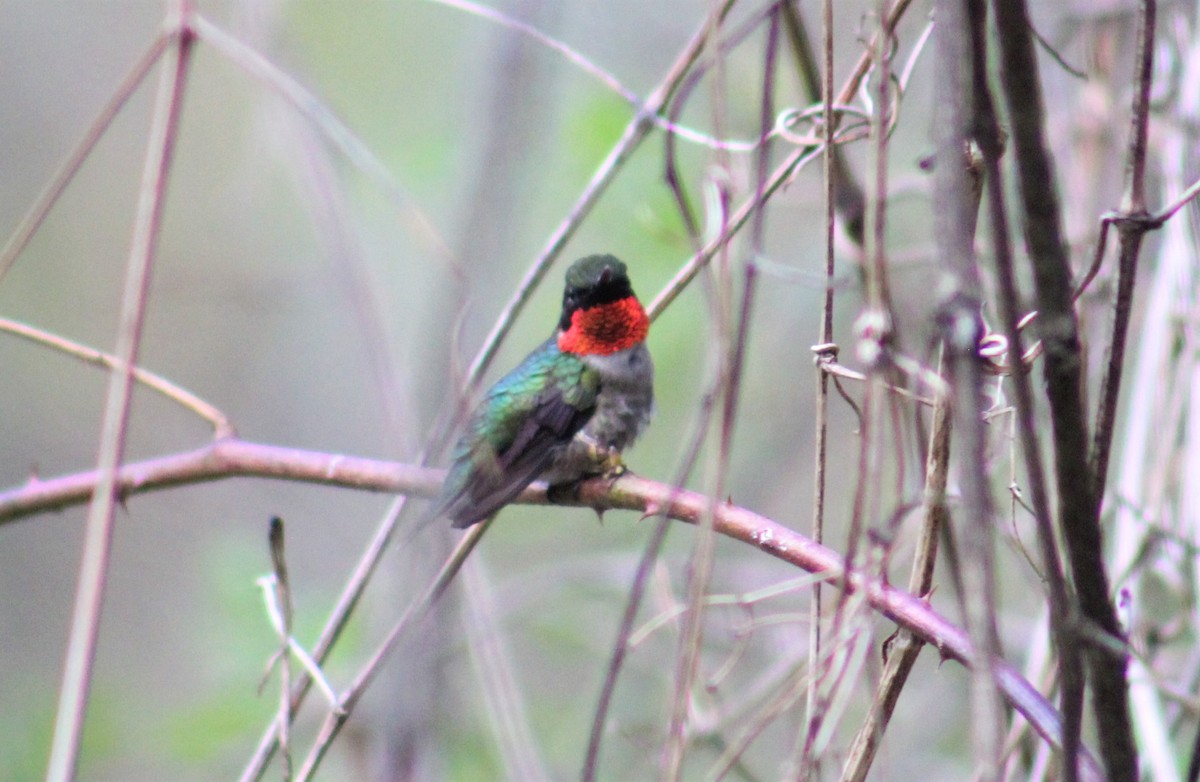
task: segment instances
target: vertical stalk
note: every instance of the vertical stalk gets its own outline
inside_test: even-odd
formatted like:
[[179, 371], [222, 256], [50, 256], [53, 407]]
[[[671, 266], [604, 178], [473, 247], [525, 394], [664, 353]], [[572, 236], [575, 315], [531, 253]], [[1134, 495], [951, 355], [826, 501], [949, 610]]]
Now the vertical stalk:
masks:
[[1063, 717], [1062, 772], [1064, 782], [1077, 780], [1083, 693], [1085, 685], [1078, 642], [1072, 630], [1072, 602], [1063, 572], [1053, 526], [1039, 439], [1037, 433], [1033, 392], [1023, 357], [1023, 339], [1017, 323], [1022, 316], [1016, 281], [1000, 162], [1002, 145], [999, 126], [987, 76], [986, 25], [986, 6], [983, 0], [969, 0], [972, 35], [972, 67], [974, 87], [973, 116], [974, 136], [979, 146], [983, 165], [983, 184], [987, 190], [991, 234], [1000, 308], [1008, 341], [1016, 406], [1014, 425], [1021, 443], [1049, 602], [1049, 629], [1057, 646], [1059, 682]]
[[999, 642], [995, 628], [992, 524], [992, 505], [986, 473], [986, 433], [982, 415], [985, 405], [982, 370], [977, 350], [981, 334], [981, 285], [973, 247], [975, 213], [966, 157], [968, 145], [972, 33], [966, 0], [943, 0], [936, 5], [937, 20], [936, 39], [939, 108], [935, 189], [935, 232], [941, 262], [948, 271], [946, 300], [942, 306], [943, 335], [947, 351], [954, 429], [960, 434], [962, 470], [962, 596], [966, 623], [974, 651], [971, 667], [971, 714], [977, 778], [985, 781], [998, 779], [1003, 736], [1002, 703], [995, 678]]
[[[1087, 411], [1082, 389], [1083, 361], [1073, 303], [1073, 280], [1061, 224], [1061, 212], [1051, 157], [1045, 143], [1043, 104], [1030, 20], [1025, 0], [993, 0], [1003, 90], [1007, 104], [1027, 238], [1037, 294], [1040, 334], [1044, 348], [1044, 377], [1053, 430], [1059, 521], [1083, 620], [1115, 639], [1122, 638], [1103, 557], [1097, 476], [1088, 456]], [[1085, 649], [1101, 751], [1108, 775], [1113, 782], [1132, 782], [1137, 779], [1137, 754], [1129, 714], [1126, 658], [1103, 647]]]
[[[834, 243], [835, 217], [835, 158], [832, 138], [835, 121], [833, 113], [833, 0], [822, 0], [822, 33], [823, 63], [821, 93], [823, 104], [823, 125], [826, 145], [823, 161], [825, 269], [825, 282], [821, 313], [819, 344], [828, 345], [833, 341], [833, 305], [835, 266]], [[827, 457], [829, 376], [818, 366], [816, 376], [814, 483], [812, 538], [816, 543], [823, 543], [825, 506]], [[808, 662], [810, 671], [816, 670], [821, 653], [821, 624], [822, 604], [821, 585], [819, 581], [813, 584], [811, 595]], [[817, 676], [809, 676], [806, 697], [806, 735], [811, 734], [811, 724], [815, 717], [818, 681]]]
[[82, 558], [48, 768], [47, 779], [56, 782], [75, 778], [94, 664], [97, 639], [110, 558], [116, 496], [116, 471], [123, 458], [135, 366], [143, 327], [152, 265], [160, 229], [169, 172], [176, 139], [193, 35], [188, 25], [189, 3], [181, 0], [170, 19], [176, 45], [165, 59], [159, 83], [126, 275], [116, 351], [117, 362], [110, 376], [100, 438], [96, 488], [88, 512]]

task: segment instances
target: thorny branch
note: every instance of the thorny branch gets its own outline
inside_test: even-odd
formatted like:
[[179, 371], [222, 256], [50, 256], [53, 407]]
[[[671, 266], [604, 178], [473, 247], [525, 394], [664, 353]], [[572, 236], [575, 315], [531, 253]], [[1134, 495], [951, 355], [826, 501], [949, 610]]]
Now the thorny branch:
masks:
[[[191, 452], [122, 465], [116, 476], [117, 493], [126, 499], [139, 493], [233, 477], [267, 477], [389, 493], [407, 493], [432, 497], [440, 486], [445, 471], [343, 455], [284, 448], [227, 438]], [[826, 582], [862, 594], [875, 609], [937, 648], [943, 656], [969, 665], [975, 657], [965, 633], [936, 613], [926, 601], [908, 594], [862, 571], [844, 571], [844, 556], [758, 514], [725, 502], [713, 507], [715, 532], [752, 546], [783, 561], [822, 577]], [[633, 510], [648, 516], [664, 516], [694, 525], [712, 504], [705, 495], [628, 474], [615, 481], [603, 478], [584, 482], [570, 504], [602, 510]], [[96, 485], [97, 473], [87, 472], [34, 483], [0, 493], [0, 523], [86, 502]], [[1061, 729], [1058, 715], [1030, 683], [1002, 661], [996, 665], [997, 686], [1044, 738], [1057, 745]], [[547, 504], [545, 483], [535, 483], [514, 502]], [[1093, 765], [1088, 773], [1097, 780], [1099, 770]]]

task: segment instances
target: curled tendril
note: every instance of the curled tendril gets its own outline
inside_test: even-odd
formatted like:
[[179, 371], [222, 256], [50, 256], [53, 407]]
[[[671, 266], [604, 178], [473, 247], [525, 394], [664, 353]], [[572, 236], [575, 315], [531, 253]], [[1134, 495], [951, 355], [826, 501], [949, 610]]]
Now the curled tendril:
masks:
[[[1013, 374], [1013, 367], [1004, 359], [1011, 349], [1006, 336], [989, 332], [980, 340], [978, 354], [983, 361], [984, 370], [993, 375], [1005, 376]], [[1038, 340], [1025, 351], [1020, 358], [1021, 368], [1027, 368], [1041, 355], [1043, 348], [1042, 342]], [[1031, 311], [1021, 318], [1017, 325], [1018, 332], [1023, 332], [1037, 317], [1037, 311]]]
[[[777, 117], [771, 134], [798, 146], [818, 146], [825, 142], [824, 108], [822, 104], [815, 104], [803, 109], [793, 107], [781, 111]], [[838, 118], [853, 117], [858, 121], [838, 130], [834, 137], [835, 144], [846, 139], [842, 138], [851, 131], [869, 125], [869, 114], [856, 106], [844, 104], [835, 104], [833, 108]], [[798, 132], [796, 128], [808, 128], [807, 132]]]

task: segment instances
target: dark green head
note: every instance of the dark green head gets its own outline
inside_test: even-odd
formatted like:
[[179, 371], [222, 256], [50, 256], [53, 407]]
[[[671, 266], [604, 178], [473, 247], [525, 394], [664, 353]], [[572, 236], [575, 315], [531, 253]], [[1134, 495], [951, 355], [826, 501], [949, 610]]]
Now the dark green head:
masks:
[[625, 264], [613, 255], [591, 255], [577, 261], [566, 271], [561, 326], [564, 331], [570, 327], [572, 314], [577, 310], [590, 308], [634, 297]]

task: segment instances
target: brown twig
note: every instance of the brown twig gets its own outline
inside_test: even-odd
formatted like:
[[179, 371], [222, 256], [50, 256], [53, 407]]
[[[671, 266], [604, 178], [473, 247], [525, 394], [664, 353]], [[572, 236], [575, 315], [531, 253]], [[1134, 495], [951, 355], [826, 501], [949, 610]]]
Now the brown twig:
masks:
[[[865, 308], [858, 321], [872, 323], [865, 336], [882, 347], [893, 343], [891, 294], [887, 278], [885, 235], [887, 212], [887, 167], [889, 130], [892, 121], [891, 86], [891, 63], [895, 29], [887, 11], [887, 0], [880, 0], [877, 13], [879, 27], [873, 36], [868, 50], [876, 76], [877, 93], [870, 119], [872, 173], [869, 197], [865, 205], [868, 228], [863, 270], [866, 280]], [[860, 426], [857, 469], [845, 553], [846, 571], [856, 564], [866, 518], [870, 513], [868, 502], [878, 503], [881, 485], [885, 398], [881, 389], [889, 362], [880, 354], [882, 360], [873, 362], [867, 380]], [[813, 689], [824, 685], [824, 691], [816, 694], [808, 714], [804, 740], [798, 764], [798, 776], [804, 779], [816, 774], [819, 752], [816, 743], [844, 676], [845, 668], [829, 678], [832, 657], [818, 657], [822, 664], [811, 672]], [[834, 609], [830, 633], [836, 637], [846, 621], [849, 593], [843, 589]]]
[[[531, 24], [514, 18], [492, 8], [466, 0], [431, 0], [441, 5], [463, 11], [507, 28], [530, 38], [545, 47], [557, 53], [584, 72], [595, 78], [637, 110], [643, 107], [642, 99], [635, 91], [624, 84], [614, 75], [586, 57], [582, 53]], [[672, 135], [718, 150], [748, 152], [757, 149], [761, 142], [734, 141], [705, 134], [680, 124], [673, 119], [656, 114], [651, 118], [656, 126]]]
[[1119, 244], [1118, 277], [1108, 358], [1102, 382], [1091, 452], [1091, 465], [1097, 503], [1102, 500], [1107, 474], [1123, 372], [1126, 340], [1132, 313], [1133, 297], [1141, 245], [1148, 228], [1140, 218], [1146, 217], [1145, 178], [1148, 128], [1153, 74], [1156, 0], [1141, 0], [1139, 7], [1137, 45], [1137, 83], [1131, 115], [1131, 127], [1127, 165], [1126, 195], [1123, 210], [1127, 218], [1118, 223]]
[[161, 72], [126, 275], [116, 349], [117, 362], [111, 374], [98, 449], [97, 480], [88, 513], [76, 596], [46, 779], [65, 782], [75, 776], [85, 720], [110, 557], [116, 495], [116, 475], [123, 457], [133, 383], [133, 368], [137, 360], [148, 295], [150, 276], [158, 238], [193, 38], [188, 19], [190, 5], [184, 0], [171, 10], [168, 27], [175, 46], [168, 52]]
[[[706, 616], [703, 606], [711, 578], [716, 537], [713, 533], [713, 515], [711, 511], [700, 519], [688, 562], [685, 590], [685, 610], [681, 622], [666, 737], [660, 755], [660, 779], [676, 782], [681, 778], [685, 752], [688, 745], [688, 716], [692, 702], [692, 688], [699, 668]], [[712, 457], [709, 488], [710, 508], [725, 494], [737, 387], [733, 337], [730, 332], [733, 306], [732, 274], [729, 243], [721, 243], [720, 257], [712, 276], [709, 323], [712, 330], [711, 362], [716, 374], [716, 393], [721, 406], [717, 447]], [[712, 16], [705, 47], [710, 54], [709, 80], [712, 104], [712, 122], [719, 136], [725, 125], [725, 61], [722, 50], [722, 18]], [[708, 225], [717, 222], [719, 236], [727, 235], [732, 182], [728, 156], [720, 153], [711, 165], [719, 172], [711, 181], [717, 192], [716, 213], [706, 215]], [[684, 100], [682, 90], [677, 105]]]
[[[998, 40], [1001, 81], [1007, 105], [1023, 209], [1025, 232], [1033, 266], [1044, 355], [1045, 386], [1051, 412], [1058, 491], [1058, 515], [1083, 618], [1117, 639], [1121, 635], [1111, 598], [1101, 543], [1097, 486], [1088, 455], [1087, 416], [1082, 391], [1082, 357], [1072, 299], [1071, 271], [1062, 232], [1060, 210], [1050, 154], [1045, 144], [1042, 95], [1026, 3], [1021, 0], [996, 0], [992, 3]], [[1125, 659], [1093, 648], [1086, 653], [1093, 685], [1093, 712], [1098, 724], [1106, 770], [1113, 782], [1131, 782], [1137, 778], [1137, 756], [1129, 714]]]
[[[866, 373], [851, 369], [833, 359], [826, 359], [821, 355], [826, 352], [824, 344], [813, 348], [814, 352], [818, 354], [817, 365], [820, 372], [834, 377], [864, 383], [871, 379]], [[889, 393], [906, 398], [920, 405], [932, 407], [936, 404], [936, 396], [942, 394], [947, 390], [944, 384], [931, 385], [930, 390], [935, 396], [923, 396], [904, 387], [882, 380], [881, 385]], [[936, 379], [935, 375], [921, 379]]]
[[[1098, 526], [1106, 484], [1125, 360], [1125, 350], [1133, 303], [1141, 245], [1150, 226], [1146, 221], [1145, 175], [1151, 94], [1152, 89], [1157, 1], [1141, 0], [1138, 15], [1136, 51], [1136, 87], [1132, 106], [1125, 201], [1122, 206], [1126, 218], [1117, 223], [1119, 240], [1117, 289], [1113, 309], [1112, 331], [1100, 392], [1090, 455], [1090, 463], [1095, 517], [1092, 522]], [[1114, 741], [1113, 751], [1104, 755], [1111, 779], [1136, 779], [1138, 762], [1128, 711], [1127, 663], [1125, 655], [1114, 656], [1098, 648], [1091, 653], [1097, 680], [1094, 684], [1097, 716], [1103, 741]], [[1094, 618], [1099, 626], [1114, 637], [1122, 637], [1111, 601], [1105, 593], [1103, 602], [1094, 600], [1105, 614]]]
[[[769, 697], [759, 710], [749, 718], [738, 722], [736, 735], [713, 764], [704, 779], [711, 780], [722, 780], [730, 777], [729, 772], [742, 762], [742, 756], [756, 739], [777, 719], [784, 715], [803, 695], [810, 677], [805, 668], [793, 667], [789, 674], [772, 689]], [[754, 780], [753, 776], [743, 775], [743, 778]]]
[[[198, 396], [155, 373], [140, 367], [133, 367], [133, 379], [194, 412], [212, 425], [216, 439], [235, 435], [232, 424], [224, 413]], [[35, 343], [48, 346], [91, 364], [113, 370], [119, 367], [118, 359], [114, 356], [29, 325], [5, 318], [0, 318], [0, 331], [4, 331]]]
[[[952, 423], [950, 397], [944, 394], [935, 402], [927, 457], [923, 506], [924, 510], [908, 590], [911, 595], [926, 596], [931, 592], [940, 530], [950, 520], [946, 500]], [[905, 683], [923, 645], [922, 641], [907, 630], [898, 630], [895, 636], [885, 643], [886, 664], [869, 711], [848, 751], [848, 758], [842, 774], [842, 782], [860, 782], [865, 779]]]
[[[833, 345], [834, 280], [836, 276], [834, 235], [837, 205], [836, 197], [841, 181], [837, 176], [839, 167], [847, 172], [845, 179], [847, 190], [858, 197], [853, 207], [855, 214], [848, 223], [860, 247], [863, 241], [863, 216], [865, 212], [865, 199], [844, 162], [844, 156], [837, 147], [826, 147], [837, 155], [828, 154], [823, 162], [825, 286], [821, 307], [818, 345]], [[834, 363], [836, 353], [828, 357], [818, 354], [815, 360], [817, 366], [814, 420], [814, 490], [811, 534], [816, 543], [823, 543], [826, 506], [828, 443], [829, 376], [825, 365]], [[833, 72], [834, 61], [833, 0], [822, 0], [822, 30], [823, 70], [820, 91], [824, 109], [823, 120], [827, 139], [831, 137], [835, 121], [833, 113]], [[810, 671], [815, 671], [821, 656], [821, 632], [822, 604], [821, 585], [816, 583], [811, 592], [808, 666]], [[808, 49], [807, 36], [801, 26], [799, 13], [791, 3], [786, 3], [785, 16], [799, 58], [804, 62], [803, 51]], [[819, 693], [817, 676], [808, 676], [805, 698], [804, 736], [811, 735]], [[803, 754], [808, 742], [802, 739], [796, 744]], [[803, 765], [803, 755], [798, 765]]]
[[[1160, 228], [1184, 207], [1200, 195], [1200, 180], [1197, 180], [1184, 190], [1181, 194], [1168, 204], [1152, 214], [1145, 212], [1144, 202], [1142, 211], [1131, 208], [1127, 211], [1113, 212], [1101, 216], [1100, 231], [1092, 261], [1075, 291], [1073, 299], [1078, 300], [1098, 274], [1101, 267], [1107, 247], [1107, 235], [1110, 228], [1115, 225], [1130, 231], [1139, 231], [1143, 233]], [[1138, 148], [1136, 134], [1131, 141], [1131, 157]], [[1144, 149], [1142, 149], [1141, 175], [1144, 179]], [[1130, 166], [1131, 175], [1140, 169]], [[1135, 103], [1135, 111], [1139, 107]], [[1145, 45], [1139, 41], [1139, 46]]]
[[[753, 258], [762, 252], [766, 213], [761, 208], [755, 212], [751, 232], [751, 259], [745, 264], [741, 303], [737, 308], [735, 332], [728, 334], [730, 318], [724, 317], [733, 307], [732, 273], [728, 257], [720, 264], [718, 285], [714, 298], [719, 356], [716, 362], [720, 379], [718, 391], [722, 405], [714, 477], [710, 497], [724, 497], [753, 308], [757, 271]], [[711, 576], [715, 543], [711, 518], [706, 516], [699, 529], [689, 569], [687, 610], [682, 621], [680, 662], [675, 691], [675, 706], [667, 746], [674, 744], [677, 750], [670, 758], [668, 778], [679, 779], [682, 767], [686, 718], [699, 661], [705, 613], [703, 607]], [[760, 137], [763, 142], [756, 160], [756, 200], [761, 201], [769, 171], [769, 148], [767, 144], [774, 116], [773, 101], [779, 32], [779, 15], [774, 8], [768, 15], [760, 107]], [[724, 89], [724, 68], [719, 61], [714, 68], [714, 105], [721, 109]], [[728, 197], [722, 200], [722, 221], [728, 217]], [[719, 129], [723, 124], [723, 116], [718, 112], [714, 124]], [[729, 163], [727, 158], [718, 162], [728, 171]], [[718, 29], [714, 28], [713, 41], [717, 40]]]
[[[1023, 322], [1016, 280], [1000, 161], [1003, 143], [987, 76], [986, 44], [980, 19], [972, 53], [975, 140], [979, 147], [983, 166], [983, 184], [987, 190], [993, 255], [997, 274], [998, 295], [1009, 355], [1023, 357], [1012, 362], [1012, 377], [1016, 398], [1015, 426], [1019, 434], [1032, 501], [1031, 513], [1035, 521], [1042, 562], [1040, 567], [1049, 595], [1050, 629], [1057, 645], [1059, 678], [1064, 728], [1062, 773], [1065, 782], [1073, 782], [1077, 777], [1077, 759], [1080, 737], [1084, 683], [1079, 646], [1071, 630], [1073, 618], [1072, 604], [1062, 569], [1053, 523], [1035, 416], [1034, 398], [1023, 350], [1021, 327]], [[986, 10], [977, 7], [976, 12], [982, 15]]]
[[[385, 551], [389, 549], [398, 527], [399, 519], [409, 500], [407, 495], [398, 497], [392, 502], [360, 558], [329, 615], [310, 656], [316, 665], [323, 664], [345, 628], [363, 595]], [[363, 472], [371, 473], [370, 466], [364, 471], [355, 468], [355, 462], [367, 462], [338, 455], [328, 458], [311, 459], [312, 453], [293, 451], [293, 455], [303, 456], [306, 464], [314, 469], [314, 480], [324, 482], [336, 475], [358, 482], [361, 488], [368, 488], [364, 483], [370, 480]], [[243, 782], [261, 778], [278, 745], [279, 722], [271, 720], [241, 776]], [[306, 670], [297, 679], [290, 695], [290, 715], [295, 716], [315, 681]], [[256, 467], [270, 469], [266, 464], [274, 460], [265, 454], [247, 454], [252, 469]], [[424, 470], [424, 463], [418, 467], [409, 468], [420, 472]], [[431, 479], [434, 487], [440, 485], [440, 479]], [[429, 496], [437, 489], [430, 487]], [[334, 485], [342, 485], [334, 477]], [[236, 447], [229, 450], [241, 451]]]
[[80, 142], [60, 166], [58, 170], [26, 214], [0, 253], [0, 279], [2, 279], [39, 229], [53, 207], [128, 100], [141, 84], [175, 37], [177, 30], [164, 28], [134, 65], [89, 127]]
[[[795, 2], [782, 2], [781, 6], [785, 31], [797, 63], [799, 74], [811, 99], [821, 101], [823, 128], [835, 128], [838, 124], [833, 102], [833, 27], [832, 6], [822, 3], [822, 64], [818, 65], [803, 19]], [[826, 165], [828, 170], [823, 176], [828, 220], [835, 214], [840, 216], [847, 236], [860, 247], [864, 244], [865, 196], [841, 147], [834, 145]], [[831, 262], [832, 244], [832, 233], [827, 224], [827, 265]]]
[[867, 218], [869, 225], [866, 244], [866, 296], [869, 306], [886, 319], [886, 332], [880, 338], [890, 341], [892, 322], [892, 299], [887, 267], [886, 238], [888, 199], [888, 165], [890, 129], [893, 123], [892, 82], [892, 55], [895, 27], [887, 22], [886, 6], [888, 0], [880, 0], [879, 16], [880, 28], [873, 41], [877, 92], [872, 120], [871, 154], [873, 166], [870, 197], [867, 203]]
[[492, 523], [494, 516], [475, 525], [461, 538], [425, 591], [409, 605], [383, 642], [359, 671], [352, 683], [344, 690], [338, 703], [331, 708], [296, 778], [300, 782], [311, 779], [359, 701], [387, 659], [414, 625], [420, 622], [441, 597], [457, 575], [469, 555]]
[[278, 653], [280, 668], [280, 706], [276, 717], [279, 727], [279, 746], [282, 757], [284, 782], [290, 782], [293, 774], [293, 765], [290, 740], [292, 717], [290, 705], [291, 697], [291, 643], [294, 609], [286, 559], [284, 525], [280, 517], [273, 517], [270, 522], [268, 539], [274, 579], [273, 586], [280, 610], [280, 648]]
[[670, 527], [669, 519], [664, 517], [657, 521], [636, 568], [603, 684], [600, 697], [593, 719], [581, 777], [584, 782], [595, 782], [601, 744], [613, 695], [616, 688], [616, 680], [623, 666], [626, 655], [630, 648], [629, 642], [651, 572], [657, 560]]
[[[463, 617], [463, 643], [477, 672], [491, 730], [500, 757], [504, 778], [532, 782], [552, 782], [553, 778], [534, 735], [527, 701], [521, 688], [521, 679], [514, 667], [513, 651], [506, 642], [502, 621], [508, 615], [497, 602], [496, 581], [483, 558], [477, 557], [465, 563], [460, 575]], [[403, 652], [406, 669], [412, 671], [415, 661], [411, 653], [420, 643], [406, 643]], [[440, 681], [430, 681], [431, 696], [436, 698], [444, 692]], [[418, 717], [414, 728], [422, 733], [427, 723], [424, 718]], [[446, 611], [443, 616], [451, 616], [453, 611]]]

